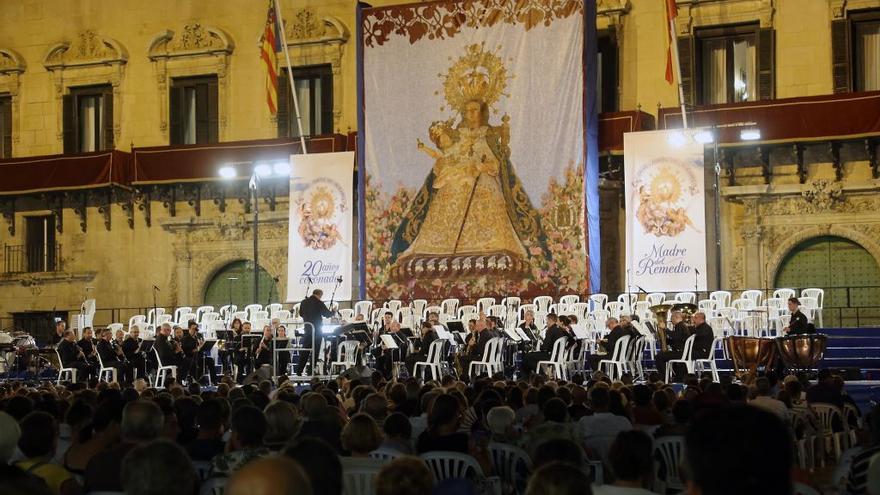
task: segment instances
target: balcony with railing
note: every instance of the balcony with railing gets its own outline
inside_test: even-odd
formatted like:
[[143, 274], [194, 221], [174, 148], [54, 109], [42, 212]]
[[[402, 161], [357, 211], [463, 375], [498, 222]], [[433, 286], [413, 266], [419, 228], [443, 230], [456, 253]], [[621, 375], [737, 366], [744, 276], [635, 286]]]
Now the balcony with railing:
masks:
[[59, 242], [52, 245], [5, 245], [4, 250], [4, 274], [10, 274], [52, 272], [57, 272], [62, 270], [61, 261], [61, 246]]

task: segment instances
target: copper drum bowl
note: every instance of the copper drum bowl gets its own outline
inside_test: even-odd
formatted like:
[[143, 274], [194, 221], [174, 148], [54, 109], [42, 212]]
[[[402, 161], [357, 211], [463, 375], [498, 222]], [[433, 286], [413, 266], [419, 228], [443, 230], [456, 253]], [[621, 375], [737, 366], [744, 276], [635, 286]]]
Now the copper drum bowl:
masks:
[[754, 374], [759, 367], [766, 369], [772, 368], [776, 355], [776, 347], [773, 339], [738, 336], [729, 336], [724, 339], [725, 344], [734, 366], [734, 371], [739, 378], [746, 372]]
[[822, 334], [808, 334], [806, 335], [794, 335], [776, 338], [775, 340], [778, 352], [783, 362], [788, 368], [798, 370], [807, 370], [816, 368], [817, 364], [823, 359], [827, 344], [827, 336]]

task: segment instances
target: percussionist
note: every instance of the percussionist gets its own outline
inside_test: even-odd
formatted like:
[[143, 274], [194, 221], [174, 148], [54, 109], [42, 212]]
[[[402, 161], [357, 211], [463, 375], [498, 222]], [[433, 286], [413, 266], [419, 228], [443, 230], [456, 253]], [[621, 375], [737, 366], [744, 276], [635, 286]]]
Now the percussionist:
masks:
[[788, 326], [783, 329], [784, 332], [789, 335], [810, 334], [816, 333], [815, 326], [811, 323], [809, 323], [808, 319], [800, 310], [800, 301], [795, 297], [790, 297], [787, 304], [791, 315], [791, 318]]

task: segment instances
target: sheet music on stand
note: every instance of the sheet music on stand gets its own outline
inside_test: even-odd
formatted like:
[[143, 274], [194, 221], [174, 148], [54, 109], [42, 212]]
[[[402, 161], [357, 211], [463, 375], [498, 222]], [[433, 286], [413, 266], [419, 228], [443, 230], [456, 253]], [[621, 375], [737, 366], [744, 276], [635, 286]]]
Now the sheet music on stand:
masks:
[[388, 334], [381, 334], [380, 337], [383, 349], [389, 350], [396, 349], [400, 349], [392, 336]]
[[531, 342], [532, 339], [530, 337], [523, 329], [519, 327], [515, 327], [515, 331], [522, 341], [527, 342]]
[[433, 325], [433, 328], [437, 334], [438, 338], [442, 339], [451, 340], [453, 339], [453, 335], [442, 325]]
[[588, 333], [580, 324], [576, 324], [571, 326], [572, 330], [574, 334], [577, 339], [590, 339], [589, 331]]
[[511, 329], [505, 327], [504, 332], [510, 339], [511, 339], [515, 342], [520, 342], [523, 340], [522, 338], [518, 333]]

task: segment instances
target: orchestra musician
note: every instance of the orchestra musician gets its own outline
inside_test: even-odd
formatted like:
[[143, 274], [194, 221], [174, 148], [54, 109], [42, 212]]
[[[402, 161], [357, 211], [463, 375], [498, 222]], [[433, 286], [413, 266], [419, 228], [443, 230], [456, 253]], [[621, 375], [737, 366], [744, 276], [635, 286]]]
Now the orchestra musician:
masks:
[[182, 379], [189, 376], [192, 364], [191, 360], [184, 356], [180, 344], [171, 336], [172, 330], [171, 324], [167, 323], [163, 323], [160, 328], [160, 332], [155, 341], [154, 345], [163, 366], [177, 366], [178, 372], [177, 376]]
[[205, 354], [202, 350], [205, 344], [205, 339], [199, 332], [197, 321], [192, 320], [188, 322], [187, 333], [181, 338], [181, 347], [185, 356], [191, 360], [198, 376], [201, 377], [207, 374], [210, 375], [211, 383], [216, 383], [215, 363], [213, 358]]
[[604, 354], [591, 354], [588, 358], [592, 370], [599, 371], [598, 365], [601, 360], [609, 358], [614, 351], [617, 341], [621, 338], [625, 336], [635, 337], [639, 334], [631, 324], [629, 318], [621, 317], [621, 321], [611, 316], [606, 322], [606, 326], [610, 331], [606, 338], [600, 341], [600, 347], [604, 350]]
[[55, 332], [51, 335], [50, 346], [53, 347], [57, 347], [60, 342], [64, 339], [64, 333], [66, 330], [66, 322], [59, 318], [55, 318]]
[[471, 362], [481, 360], [484, 354], [486, 346], [491, 339], [498, 336], [496, 332], [490, 328], [489, 320], [485, 315], [481, 313], [479, 318], [473, 326], [474, 332], [468, 336], [468, 345], [463, 356], [459, 356], [459, 364], [461, 375], [468, 375]]
[[[705, 359], [709, 356], [714, 338], [714, 333], [712, 329], [706, 322], [705, 314], [701, 312], [697, 312], [693, 316], [692, 320], [694, 325], [691, 335], [695, 335], [691, 355], [692, 359]], [[683, 344], [682, 348], [676, 351], [672, 351], [658, 352], [655, 357], [655, 361], [657, 369], [661, 376], [665, 376], [667, 363], [671, 359], [678, 359], [682, 358]], [[673, 375], [676, 375], [676, 371], [679, 367], [677, 366], [673, 368]], [[679, 369], [684, 369], [683, 364]]]
[[86, 360], [84, 352], [77, 342], [73, 331], [65, 329], [62, 336], [63, 338], [59, 343], [57, 349], [61, 362], [62, 368], [73, 368], [77, 370], [77, 377], [78, 381], [87, 381], [89, 377], [95, 373], [95, 368]]
[[271, 325], [266, 325], [263, 329], [263, 336], [253, 347], [253, 351], [255, 366], [256, 369], [264, 365], [272, 366], [273, 360], [274, 345], [273, 336], [273, 331]]
[[538, 362], [550, 359], [553, 347], [557, 339], [569, 337], [567, 331], [559, 325], [559, 319], [556, 314], [551, 313], [547, 315], [547, 328], [541, 345], [539, 350], [527, 353], [523, 360], [523, 372], [524, 376], [528, 376], [532, 374], [536, 371]]
[[124, 342], [125, 338], [125, 332], [121, 329], [120, 329], [116, 331], [114, 337], [115, 344], [121, 347]]
[[414, 376], [414, 371], [415, 363], [422, 361], [426, 361], [429, 348], [432, 342], [438, 339], [437, 333], [434, 329], [430, 320], [421, 322], [420, 329], [420, 338], [415, 343], [414, 348], [414, 352], [406, 357], [406, 365], [409, 372], [410, 376]]
[[810, 334], [816, 333], [815, 325], [811, 324], [805, 314], [800, 311], [800, 302], [795, 296], [788, 299], [787, 303], [791, 318], [788, 326], [783, 329], [783, 332], [789, 335]]
[[91, 327], [84, 327], [82, 331], [82, 338], [76, 343], [82, 350], [85, 356], [86, 361], [94, 367], [97, 365], [97, 354], [93, 340], [93, 331]]
[[131, 364], [126, 361], [123, 350], [115, 341], [112, 337], [112, 329], [106, 328], [100, 334], [100, 338], [95, 346], [104, 368], [113, 368], [117, 370], [117, 378], [123, 384], [131, 384], [133, 379], [133, 370]]
[[[285, 351], [279, 350], [277, 354], [278, 375], [286, 375], [288, 371], [288, 366], [291, 359], [291, 355], [290, 351]], [[290, 347], [285, 325], [279, 325], [277, 329], [276, 337], [275, 339], [280, 349]]]
[[145, 353], [142, 349], [142, 344], [143, 340], [139, 337], [140, 327], [136, 325], [130, 328], [129, 334], [122, 344], [122, 349], [126, 359], [132, 366], [139, 376], [146, 376], [146, 358]]
[[525, 313], [523, 322], [518, 326], [531, 340], [534, 346], [538, 342], [539, 338], [538, 333], [539, 330], [535, 322], [534, 313], [532, 310], [527, 310]]
[[[296, 374], [302, 374], [306, 365], [310, 361], [313, 354], [317, 356], [321, 348], [323, 339], [322, 330], [323, 318], [328, 318], [332, 317], [334, 313], [327, 307], [321, 299], [323, 292], [321, 289], [314, 289], [311, 296], [304, 299], [300, 304], [300, 315], [305, 323], [309, 323], [312, 325], [304, 325], [304, 335], [302, 340], [303, 346], [310, 349], [299, 353], [299, 358], [296, 369]], [[311, 369], [313, 375], [315, 370]]]
[[670, 316], [672, 325], [666, 331], [666, 339], [668, 349], [677, 353], [679, 358], [683, 350], [685, 341], [690, 335], [690, 328], [684, 321], [683, 314], [679, 311], [673, 311]]
[[377, 370], [381, 372], [389, 380], [391, 376], [394, 361], [405, 361], [408, 348], [408, 344], [406, 336], [401, 330], [400, 322], [392, 320], [388, 326], [387, 331], [383, 333], [391, 336], [398, 348], [396, 349], [385, 349], [380, 345], [373, 350]]

